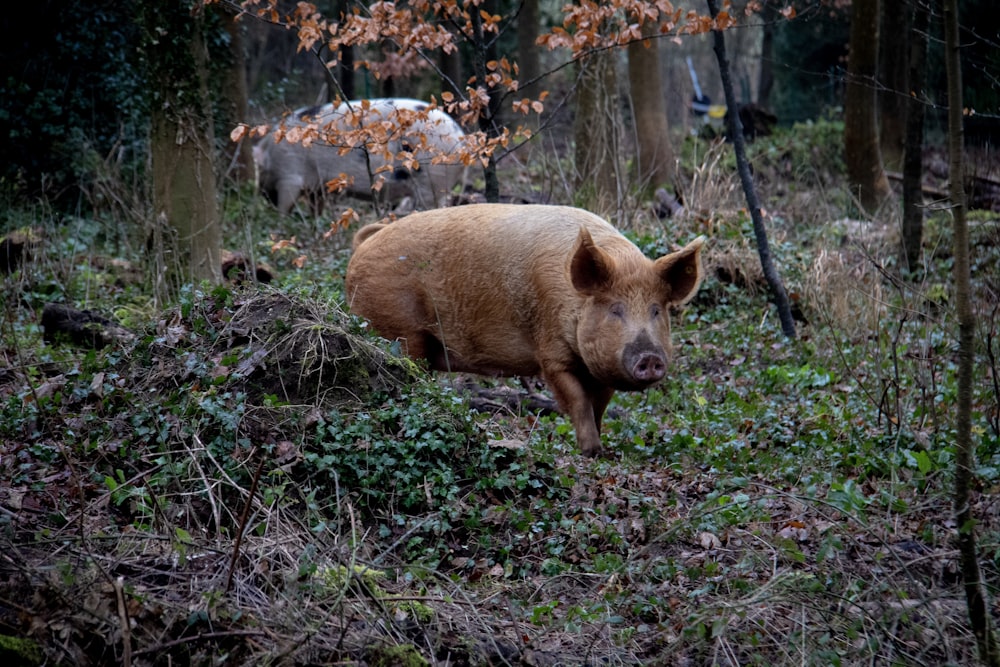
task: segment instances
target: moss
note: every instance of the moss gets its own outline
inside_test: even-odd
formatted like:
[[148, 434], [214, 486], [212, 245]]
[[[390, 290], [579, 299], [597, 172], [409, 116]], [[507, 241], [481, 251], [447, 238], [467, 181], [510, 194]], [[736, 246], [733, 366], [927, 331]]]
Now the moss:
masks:
[[356, 565], [349, 569], [341, 564], [319, 569], [315, 576], [327, 589], [337, 591], [351, 587], [355, 577], [360, 579], [369, 594], [386, 602], [397, 615], [404, 615], [425, 623], [432, 620], [435, 612], [432, 607], [415, 600], [405, 600], [395, 603], [393, 599], [379, 584], [387, 578], [385, 572], [361, 565]]
[[381, 646], [370, 648], [367, 656], [367, 662], [372, 667], [423, 667], [430, 664], [412, 644], [392, 646]]
[[385, 579], [386, 575], [383, 571], [378, 570], [361, 565], [352, 566], [350, 573], [346, 566], [336, 565], [318, 570], [316, 576], [324, 585], [331, 589], [336, 590], [342, 589], [349, 585], [353, 576], [359, 577], [368, 589], [374, 594], [380, 596], [385, 594], [377, 583]]
[[418, 601], [408, 600], [395, 605], [394, 610], [399, 614], [405, 614], [413, 618], [422, 623], [428, 623], [433, 619], [435, 611], [431, 607]]
[[13, 667], [25, 667], [43, 664], [43, 657], [41, 649], [36, 641], [5, 635], [0, 635], [0, 663]]

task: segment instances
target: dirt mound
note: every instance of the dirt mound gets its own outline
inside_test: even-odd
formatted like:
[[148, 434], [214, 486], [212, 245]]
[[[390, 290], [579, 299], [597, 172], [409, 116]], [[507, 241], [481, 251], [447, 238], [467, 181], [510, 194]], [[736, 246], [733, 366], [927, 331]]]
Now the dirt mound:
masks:
[[225, 366], [246, 382], [246, 390], [254, 402], [273, 395], [283, 402], [323, 406], [365, 402], [373, 393], [391, 392], [416, 378], [418, 369], [412, 362], [390, 354], [349, 329], [353, 321], [335, 303], [321, 304], [274, 291], [245, 296], [236, 303], [230, 319], [220, 330], [216, 348], [231, 362], [235, 352], [238, 362]]

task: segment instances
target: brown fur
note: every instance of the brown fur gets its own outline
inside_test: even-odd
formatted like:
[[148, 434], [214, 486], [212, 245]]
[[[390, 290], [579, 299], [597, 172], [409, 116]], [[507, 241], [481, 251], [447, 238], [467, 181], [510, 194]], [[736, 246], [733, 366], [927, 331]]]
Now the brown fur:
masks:
[[433, 369], [510, 376], [541, 375], [573, 423], [582, 453], [593, 456], [600, 452], [600, 421], [615, 390], [641, 390], [662, 379], [670, 352], [669, 306], [690, 300], [702, 280], [700, 252], [704, 239], [700, 237], [683, 249], [653, 262], [603, 219], [580, 209], [556, 206], [481, 204], [416, 213], [389, 225], [367, 226], [357, 233], [346, 279], [346, 295], [350, 309], [369, 320], [385, 338], [400, 340], [410, 356], [428, 359]]
[[358, 246], [374, 234], [385, 227], [387, 223], [374, 223], [365, 226], [358, 231], [353, 238], [352, 245], [352, 251], [357, 251]]

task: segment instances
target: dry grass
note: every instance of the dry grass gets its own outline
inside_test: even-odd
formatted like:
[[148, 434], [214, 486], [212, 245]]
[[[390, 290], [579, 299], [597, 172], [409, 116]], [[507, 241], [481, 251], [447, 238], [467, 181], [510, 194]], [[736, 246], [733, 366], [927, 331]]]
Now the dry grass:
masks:
[[882, 276], [872, 260], [856, 249], [821, 249], [817, 253], [804, 277], [802, 286], [803, 296], [811, 311], [818, 321], [832, 328], [853, 341], [864, 339], [870, 332], [879, 330], [887, 314], [888, 307], [883, 290]]

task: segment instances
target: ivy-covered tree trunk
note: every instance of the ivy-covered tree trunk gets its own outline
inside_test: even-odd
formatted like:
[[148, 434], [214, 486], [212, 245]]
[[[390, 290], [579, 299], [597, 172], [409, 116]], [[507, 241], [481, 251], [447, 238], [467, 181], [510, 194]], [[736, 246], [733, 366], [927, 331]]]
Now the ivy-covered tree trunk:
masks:
[[[663, 91], [658, 41], [654, 39], [644, 42], [633, 42], [627, 47], [628, 57], [628, 73], [632, 106], [635, 124], [637, 164], [637, 185], [651, 190], [655, 187], [672, 182], [674, 173], [674, 155], [668, 132], [666, 102]], [[655, 36], [657, 27], [654, 22], [647, 22], [643, 27], [643, 36]]]
[[[206, 7], [198, 0], [157, 0], [143, 4], [144, 53], [151, 103], [151, 154], [153, 185], [154, 224], [162, 227], [156, 231], [163, 242], [156, 260], [160, 270], [156, 279], [158, 287], [175, 288], [184, 283], [221, 280], [221, 239], [214, 158], [215, 150], [212, 109], [207, 90], [208, 58], [204, 35]], [[171, 234], [164, 233], [163, 222], [169, 226]]]

